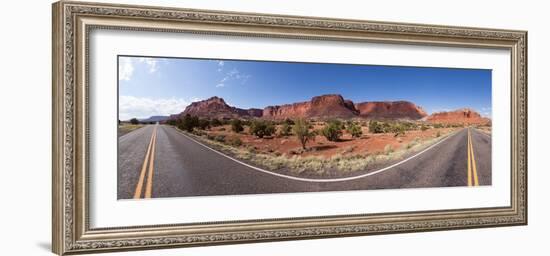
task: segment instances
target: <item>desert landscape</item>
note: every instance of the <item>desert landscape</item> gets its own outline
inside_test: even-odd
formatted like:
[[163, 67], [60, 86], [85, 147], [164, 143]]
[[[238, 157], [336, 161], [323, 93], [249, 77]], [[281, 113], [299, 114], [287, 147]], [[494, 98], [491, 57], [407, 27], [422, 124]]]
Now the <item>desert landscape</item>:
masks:
[[414, 153], [426, 148], [458, 130], [468, 126], [474, 126], [490, 134], [491, 121], [472, 110], [467, 108], [446, 112], [440, 112], [429, 115], [420, 107], [408, 101], [366, 102], [355, 103], [336, 94], [316, 96], [309, 101], [276, 106], [268, 106], [262, 109], [242, 109], [230, 106], [221, 98], [215, 96], [205, 100], [191, 103], [182, 113], [169, 116], [163, 123], [176, 127], [180, 131], [212, 147], [238, 159], [269, 170], [294, 175], [312, 177], [343, 177], [370, 170], [399, 161]]
[[[472, 186], [487, 186], [492, 184], [490, 97], [490, 71], [432, 68], [362, 66], [355, 65], [177, 59], [163, 60], [166, 71], [175, 73], [159, 76], [151, 73], [151, 67], [160, 68], [153, 60], [137, 59], [120, 62], [141, 66], [140, 78], [134, 80], [129, 77], [122, 82], [118, 126], [118, 199], [136, 199], [170, 197], [358, 190]], [[199, 94], [191, 100], [173, 97]], [[166, 95], [161, 99], [147, 98], [150, 94]], [[336, 84], [350, 84], [346, 86], [332, 85], [326, 81]]]

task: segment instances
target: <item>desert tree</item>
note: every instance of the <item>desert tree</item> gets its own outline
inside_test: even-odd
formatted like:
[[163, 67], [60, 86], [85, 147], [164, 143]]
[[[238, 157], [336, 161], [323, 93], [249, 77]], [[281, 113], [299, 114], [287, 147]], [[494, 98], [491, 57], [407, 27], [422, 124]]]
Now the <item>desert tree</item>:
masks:
[[315, 132], [313, 132], [309, 130], [309, 126], [310, 126], [308, 121], [304, 119], [297, 119], [293, 127], [293, 131], [296, 135], [301, 144], [303, 149], [306, 149], [306, 145], [308, 141], [316, 139], [315, 138]]
[[192, 130], [199, 125], [199, 118], [196, 116], [192, 116], [188, 114], [186, 114], [181, 121], [178, 126], [178, 128], [190, 132], [194, 131]]
[[135, 125], [139, 124], [139, 120], [136, 118], [132, 118], [130, 121], [131, 124]]

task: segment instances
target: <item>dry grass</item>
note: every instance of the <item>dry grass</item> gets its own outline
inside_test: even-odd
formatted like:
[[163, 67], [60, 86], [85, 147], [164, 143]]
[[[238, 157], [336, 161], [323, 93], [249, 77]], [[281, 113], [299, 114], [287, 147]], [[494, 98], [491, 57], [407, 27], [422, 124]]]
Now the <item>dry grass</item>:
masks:
[[124, 123], [118, 125], [118, 135], [119, 137], [131, 132], [140, 128], [144, 127], [144, 125], [142, 124], [136, 124], [138, 125]]

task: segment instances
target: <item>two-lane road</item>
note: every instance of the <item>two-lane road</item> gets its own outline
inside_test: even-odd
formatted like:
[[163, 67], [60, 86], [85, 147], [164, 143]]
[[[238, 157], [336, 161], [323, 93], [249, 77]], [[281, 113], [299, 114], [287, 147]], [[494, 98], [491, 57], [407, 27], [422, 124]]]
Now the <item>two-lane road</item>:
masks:
[[192, 196], [209, 195], [248, 194], [320, 191], [334, 191], [391, 188], [437, 187], [477, 185], [491, 185], [491, 137], [472, 128], [465, 128], [431, 148], [397, 165], [374, 174], [343, 180], [317, 180], [299, 179], [276, 174], [247, 165], [213, 150], [183, 134], [172, 127], [163, 125], [149, 125], [118, 138], [118, 199]]

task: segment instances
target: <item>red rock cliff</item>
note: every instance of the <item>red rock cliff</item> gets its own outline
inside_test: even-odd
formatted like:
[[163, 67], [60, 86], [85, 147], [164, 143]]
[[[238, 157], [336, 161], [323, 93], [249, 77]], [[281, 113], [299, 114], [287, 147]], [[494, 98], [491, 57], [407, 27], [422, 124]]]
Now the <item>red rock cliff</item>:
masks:
[[356, 104], [350, 100], [345, 100], [341, 95], [335, 94], [329, 94], [314, 97], [309, 101], [265, 107], [264, 109], [242, 109], [230, 106], [221, 98], [217, 97], [212, 97], [206, 100], [194, 102], [187, 107], [180, 115], [188, 114], [205, 118], [251, 118], [255, 117], [276, 120], [303, 118], [323, 119], [338, 118], [344, 119], [355, 118], [384, 119], [403, 119], [418, 120], [428, 115], [420, 107], [410, 102], [405, 101], [383, 102], [364, 102]]
[[358, 113], [351, 101], [342, 99], [344, 98], [340, 95], [334, 94], [328, 94], [330, 95], [325, 95], [313, 97], [310, 101], [274, 106], [269, 106], [264, 108], [262, 117], [269, 119], [304, 118], [351, 118], [356, 117]]
[[386, 101], [384, 102], [364, 102], [355, 104], [355, 107], [359, 112], [360, 117], [372, 119], [403, 119], [418, 120], [428, 115], [422, 108], [418, 106], [413, 103], [406, 101]]
[[433, 123], [456, 124], [487, 124], [491, 122], [491, 120], [483, 117], [478, 113], [473, 110], [466, 108], [462, 109], [456, 110], [455, 111], [441, 112], [434, 113], [427, 118], [427, 121]]

